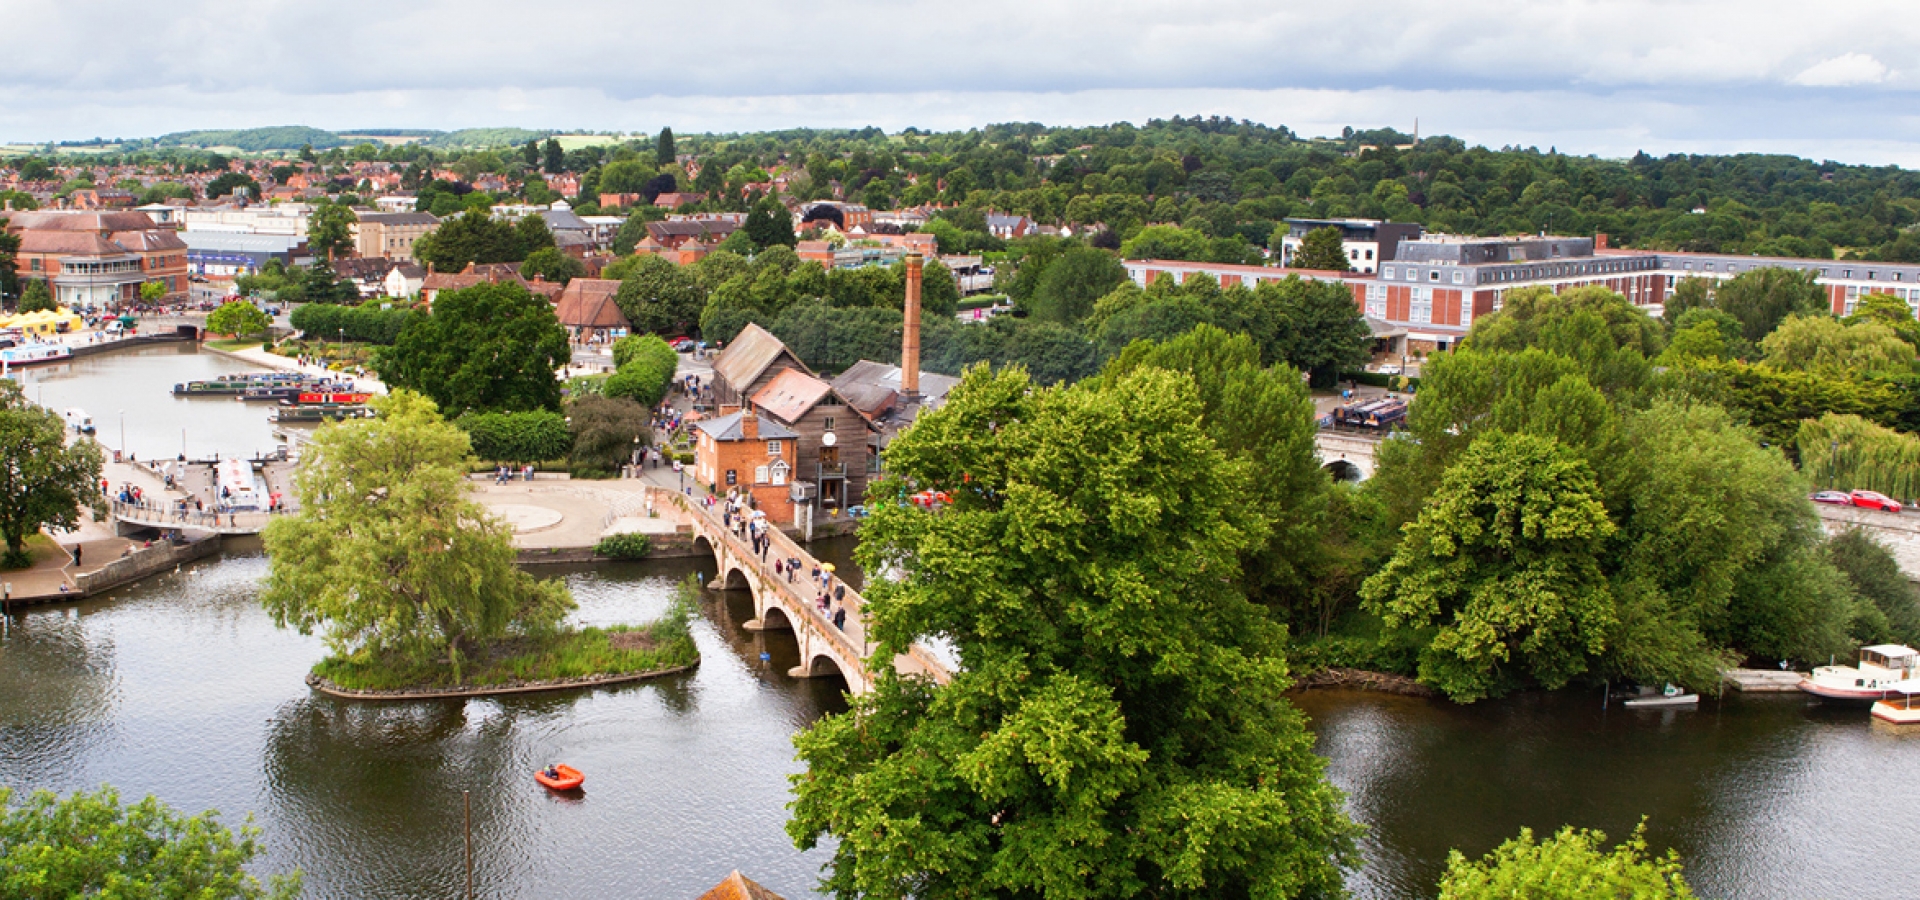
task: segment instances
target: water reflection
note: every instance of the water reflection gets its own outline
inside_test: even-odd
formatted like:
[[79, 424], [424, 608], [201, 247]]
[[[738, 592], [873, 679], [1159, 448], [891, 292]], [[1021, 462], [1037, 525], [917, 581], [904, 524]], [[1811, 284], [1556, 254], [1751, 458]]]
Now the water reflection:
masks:
[[[1330, 691], [1303, 693], [1297, 702], [1310, 714], [1333, 781], [1349, 794], [1350, 812], [1370, 829], [1363, 843], [1364, 867], [1350, 883], [1358, 897], [1396, 898], [1430, 894], [1452, 847], [1477, 857], [1526, 826], [1547, 833], [1569, 823], [1623, 838], [1645, 814], [1650, 844], [1681, 850], [1689, 876], [1701, 897], [1801, 898], [1867, 891], [1878, 882], [1876, 858], [1893, 858], [1920, 818], [1909, 797], [1877, 787], [1883, 777], [1912, 767], [1913, 746], [1871, 730], [1864, 711], [1811, 706], [1797, 696], [1733, 696], [1691, 712], [1602, 710], [1599, 696], [1527, 695], [1464, 707], [1407, 698]], [[1847, 824], [1869, 821], [1886, 828], [1860, 829]]]
[[[255, 598], [266, 564], [259, 557], [227, 557], [164, 576], [108, 599], [31, 611], [10, 619], [0, 652], [0, 785], [68, 791], [110, 782], [132, 796], [154, 793], [185, 810], [220, 808], [230, 822], [252, 812], [266, 832], [266, 869], [302, 868], [311, 898], [445, 897], [464, 880], [460, 791], [472, 791], [477, 884], [487, 897], [695, 896], [737, 866], [786, 896], [808, 895], [827, 854], [795, 852], [783, 832], [793, 731], [846, 704], [831, 685], [785, 678], [794, 655], [791, 635], [750, 633], [733, 626], [744, 599], [708, 593], [694, 634], [704, 660], [691, 674], [616, 688], [482, 700], [372, 705], [333, 700], [308, 691], [300, 677], [325, 650], [317, 639], [275, 629]], [[664, 610], [673, 584], [697, 567], [691, 562], [543, 571], [566, 580], [582, 604], [575, 618], [584, 625], [647, 621]], [[532, 782], [536, 767], [566, 761], [589, 774], [583, 796], [557, 798]]]

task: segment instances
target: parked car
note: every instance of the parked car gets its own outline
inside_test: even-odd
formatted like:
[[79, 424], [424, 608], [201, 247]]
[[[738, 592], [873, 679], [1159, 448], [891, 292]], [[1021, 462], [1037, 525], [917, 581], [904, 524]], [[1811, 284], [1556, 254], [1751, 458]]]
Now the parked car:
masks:
[[1813, 493], [1808, 497], [1812, 502], [1825, 504], [1840, 505], [1853, 505], [1853, 498], [1849, 493], [1839, 491], [1827, 490]]
[[683, 338], [670, 344], [677, 352], [690, 352], [696, 348], [696, 342], [688, 338]]
[[1889, 512], [1898, 513], [1902, 511], [1902, 505], [1891, 498], [1877, 492], [1862, 490], [1855, 490], [1850, 492], [1850, 498], [1853, 505], [1857, 507], [1883, 510]]

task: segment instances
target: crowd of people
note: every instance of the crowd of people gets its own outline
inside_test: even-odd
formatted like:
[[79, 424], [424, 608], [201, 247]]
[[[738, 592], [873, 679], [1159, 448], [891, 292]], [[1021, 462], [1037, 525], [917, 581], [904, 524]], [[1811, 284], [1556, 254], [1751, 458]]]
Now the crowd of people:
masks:
[[[702, 501], [709, 509], [720, 506], [723, 526], [749, 544], [753, 556], [764, 566], [769, 566], [776, 580], [783, 578], [789, 585], [798, 585], [803, 562], [799, 556], [786, 555], [769, 561], [775, 529], [760, 510], [755, 510], [751, 493], [731, 489], [724, 495], [709, 495]], [[848, 615], [847, 585], [833, 573], [831, 566], [815, 562], [806, 573], [806, 582], [815, 594], [814, 604], [822, 616], [843, 632]]]

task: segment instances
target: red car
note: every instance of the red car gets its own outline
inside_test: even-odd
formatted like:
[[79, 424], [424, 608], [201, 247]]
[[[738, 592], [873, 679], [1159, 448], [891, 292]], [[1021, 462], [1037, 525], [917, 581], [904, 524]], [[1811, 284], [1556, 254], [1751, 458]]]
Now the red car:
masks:
[[1857, 507], [1883, 510], [1889, 512], [1898, 513], [1902, 511], [1902, 505], [1891, 498], [1877, 492], [1862, 490], [1855, 490], [1850, 492], [1851, 503]]

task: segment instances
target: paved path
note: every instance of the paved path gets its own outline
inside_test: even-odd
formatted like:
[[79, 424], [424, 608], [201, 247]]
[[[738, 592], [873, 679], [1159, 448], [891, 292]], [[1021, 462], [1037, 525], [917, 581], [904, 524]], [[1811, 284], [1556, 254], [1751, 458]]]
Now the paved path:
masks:
[[[236, 350], [225, 350], [207, 347], [207, 349], [271, 369], [282, 371], [299, 372], [322, 378], [339, 378], [343, 373], [312, 364], [303, 365], [295, 359], [268, 352], [257, 346]], [[374, 393], [387, 393], [387, 387], [376, 377], [369, 373], [362, 375], [352, 375], [356, 390]]]

